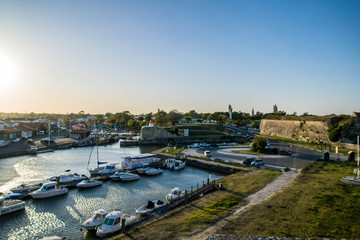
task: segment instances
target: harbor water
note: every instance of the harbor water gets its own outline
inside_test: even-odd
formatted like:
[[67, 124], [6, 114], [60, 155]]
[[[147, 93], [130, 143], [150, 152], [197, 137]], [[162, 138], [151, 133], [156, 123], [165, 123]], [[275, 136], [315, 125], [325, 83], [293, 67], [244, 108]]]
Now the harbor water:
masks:
[[[27, 199], [25, 211], [14, 212], [0, 217], [0, 239], [38, 239], [48, 236], [65, 236], [71, 239], [97, 239], [95, 234], [85, 230], [81, 231], [81, 223], [86, 219], [92, 216], [93, 212], [100, 209], [112, 210], [120, 210], [128, 214], [135, 215], [135, 210], [149, 200], [159, 199], [165, 201], [165, 197], [173, 187], [188, 189], [199, 185], [208, 178], [217, 179], [223, 176], [222, 174], [189, 167], [179, 171], [164, 170], [163, 175], [153, 176], [142, 176], [140, 180], [133, 182], [119, 182], [105, 181], [102, 186], [86, 189], [71, 189], [67, 195], [44, 199]], [[0, 192], [9, 193], [9, 189], [22, 183], [35, 182], [49, 182], [50, 177], [62, 174], [67, 174], [66, 170], [71, 170], [70, 173], [75, 173], [89, 175], [87, 167], [91, 150], [91, 146], [84, 148], [75, 148], [40, 154], [33, 156], [25, 156], [1, 159], [0, 178]], [[120, 163], [124, 157], [150, 152], [155, 149], [150, 147], [133, 147], [121, 148], [118, 143], [105, 146], [99, 146], [99, 160], [111, 163], [116, 162]], [[89, 168], [96, 168], [96, 148], [93, 148]]]

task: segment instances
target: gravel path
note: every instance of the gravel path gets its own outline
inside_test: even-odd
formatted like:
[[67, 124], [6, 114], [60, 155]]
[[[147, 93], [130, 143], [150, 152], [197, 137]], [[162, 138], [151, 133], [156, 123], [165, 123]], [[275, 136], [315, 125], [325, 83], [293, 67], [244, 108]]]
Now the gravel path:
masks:
[[245, 198], [248, 202], [248, 203], [235, 210], [232, 214], [218, 221], [218, 222], [199, 233], [188, 238], [182, 238], [185, 239], [191, 239], [195, 240], [200, 239], [204, 239], [216, 230], [221, 228], [224, 221], [229, 220], [235, 215], [239, 214], [250, 206], [258, 203], [270, 197], [275, 193], [280, 191], [282, 187], [287, 185], [298, 175], [298, 170], [289, 170], [291, 171], [285, 172], [277, 178], [272, 182], [268, 184], [261, 190]]

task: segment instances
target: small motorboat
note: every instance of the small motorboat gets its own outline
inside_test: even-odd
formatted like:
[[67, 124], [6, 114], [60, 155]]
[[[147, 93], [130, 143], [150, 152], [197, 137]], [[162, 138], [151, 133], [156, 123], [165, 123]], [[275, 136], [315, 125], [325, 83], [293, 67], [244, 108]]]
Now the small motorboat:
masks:
[[170, 193], [166, 196], [166, 200], [170, 203], [176, 200], [185, 196], [185, 192], [181, 189], [177, 187], [178, 188], [175, 188], [171, 189]]
[[145, 171], [149, 169], [151, 167], [140, 167], [142, 168], [138, 168], [137, 167], [136, 172], [141, 175], [145, 175]]
[[69, 238], [65, 237], [53, 236], [49, 236], [51, 237], [46, 237], [39, 239], [42, 240], [71, 240]]
[[35, 191], [31, 193], [30, 194], [32, 198], [37, 199], [48, 198], [66, 194], [68, 193], [68, 188], [63, 187], [61, 186], [57, 186], [57, 183], [47, 183], [49, 184], [44, 184], [40, 189]]
[[43, 184], [41, 183], [37, 183], [39, 184], [22, 184], [16, 187], [10, 189], [10, 191], [11, 191], [15, 193], [28, 193], [32, 191], [34, 191], [40, 189]]
[[136, 210], [136, 213], [140, 215], [147, 215], [154, 211], [154, 210], [162, 207], [166, 205], [167, 204], [160, 200], [156, 200], [152, 201], [148, 201], [148, 203], [140, 207]]
[[12, 194], [8, 194], [2, 197], [6, 198], [4, 199], [19, 199], [23, 197], [23, 194], [19, 193], [10, 193]]
[[94, 212], [94, 215], [90, 218], [86, 220], [82, 223], [82, 227], [89, 231], [92, 230], [96, 230], [97, 227], [104, 223], [105, 218], [109, 211], [101, 209], [99, 210]]
[[146, 175], [151, 176], [162, 174], [164, 172], [160, 169], [152, 168], [150, 168], [146, 170], [145, 173]]
[[113, 163], [111, 164], [106, 165], [104, 169], [98, 172], [98, 174], [104, 177], [110, 176], [114, 174], [121, 169], [116, 168], [116, 165], [119, 163]]
[[[61, 184], [64, 183], [79, 182], [83, 180], [84, 180], [88, 179], [88, 177], [84, 175], [80, 175], [76, 173], [72, 174], [64, 175], [60, 175], [60, 182]], [[52, 181], [56, 181], [57, 176], [54, 176], [49, 179]]]
[[125, 227], [133, 224], [137, 222], [137, 218], [138, 217], [125, 214], [124, 214], [120, 211], [114, 211], [110, 213], [109, 213], [106, 217], [103, 224], [98, 227], [96, 233], [97, 236], [102, 237], [109, 235], [121, 230], [122, 228], [122, 219], [125, 219]]
[[132, 181], [139, 180], [140, 178], [140, 176], [138, 174], [130, 173], [127, 172], [125, 173], [120, 176], [120, 180], [123, 181]]
[[180, 160], [172, 159], [168, 159], [167, 161], [166, 159], [165, 165], [167, 169], [174, 170], [180, 170], [185, 168], [185, 162], [184, 162]]
[[349, 177], [345, 177], [341, 179], [342, 182], [355, 185], [360, 185], [360, 178], [348, 176]]
[[81, 188], [88, 188], [97, 186], [101, 186], [103, 183], [104, 182], [94, 179], [87, 179], [85, 180], [84, 180], [76, 184], [76, 187]]
[[6, 197], [1, 197], [0, 200], [0, 216], [6, 214], [17, 211], [22, 210], [25, 208], [25, 202], [20, 200], [8, 199], [4, 198]]
[[114, 174], [110, 176], [111, 180], [116, 180], [114, 181], [118, 180], [121, 180], [121, 176], [122, 176], [127, 173], [125, 172], [121, 170], [122, 171], [118, 171]]

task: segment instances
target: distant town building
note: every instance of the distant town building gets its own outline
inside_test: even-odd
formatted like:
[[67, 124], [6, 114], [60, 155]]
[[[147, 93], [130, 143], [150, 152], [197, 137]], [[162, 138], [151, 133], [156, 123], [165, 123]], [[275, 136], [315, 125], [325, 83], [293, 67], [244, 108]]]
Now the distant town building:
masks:
[[352, 116], [360, 118], [360, 112], [353, 112]]
[[87, 130], [72, 130], [70, 133], [70, 138], [78, 140], [85, 138], [89, 136], [91, 132]]

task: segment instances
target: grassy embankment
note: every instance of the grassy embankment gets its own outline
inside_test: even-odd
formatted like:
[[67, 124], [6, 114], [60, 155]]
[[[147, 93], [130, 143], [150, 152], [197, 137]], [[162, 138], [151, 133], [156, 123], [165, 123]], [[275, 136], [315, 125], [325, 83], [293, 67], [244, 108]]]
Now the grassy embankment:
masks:
[[125, 235], [121, 235], [112, 239], [180, 239], [183, 237], [190, 236], [202, 230], [218, 221], [220, 219], [228, 215], [236, 208], [245, 203], [245, 197], [263, 188], [268, 183], [274, 180], [282, 172], [269, 170], [262, 170], [251, 174], [246, 174], [238, 173], [227, 176], [217, 181], [223, 183], [223, 189], [216, 191], [190, 203], [185, 206], [179, 207], [160, 217], [130, 231]]
[[242, 214], [233, 217], [210, 233], [213, 234], [224, 234], [246, 236], [265, 236], [288, 237], [311, 238], [343, 238], [352, 239], [359, 238], [360, 228], [360, 217], [359, 213], [360, 205], [360, 190], [359, 186], [346, 184], [339, 181], [343, 176], [352, 176], [352, 168], [349, 163], [331, 162], [317, 161], [312, 167], [306, 167], [294, 182], [270, 199], [254, 206]]

